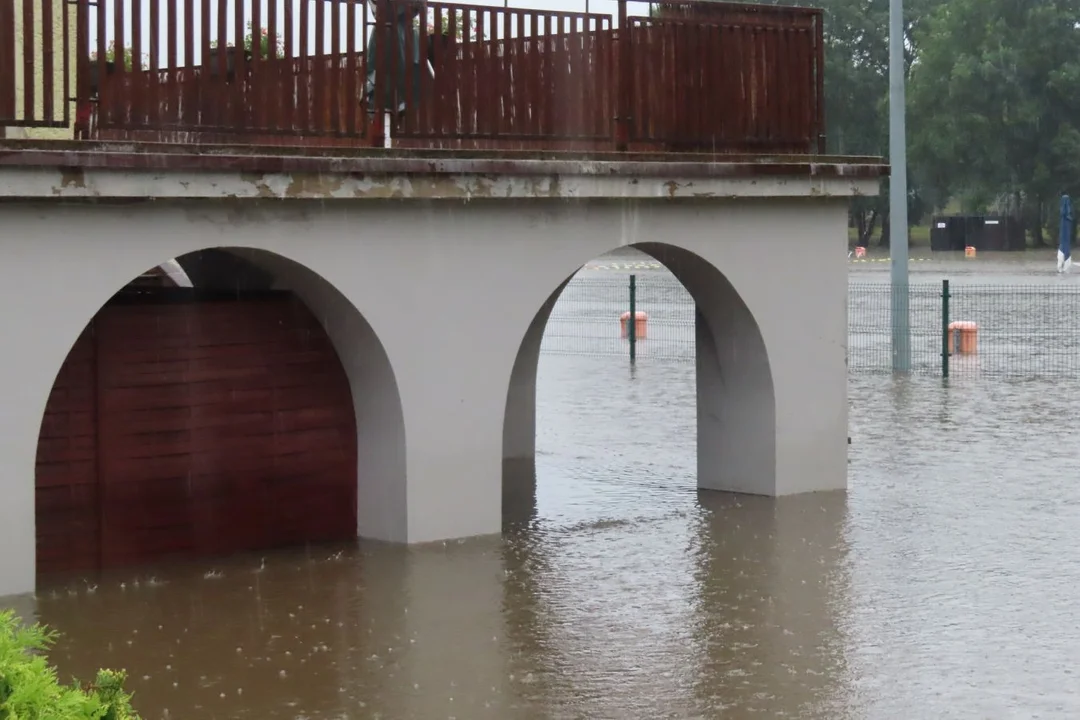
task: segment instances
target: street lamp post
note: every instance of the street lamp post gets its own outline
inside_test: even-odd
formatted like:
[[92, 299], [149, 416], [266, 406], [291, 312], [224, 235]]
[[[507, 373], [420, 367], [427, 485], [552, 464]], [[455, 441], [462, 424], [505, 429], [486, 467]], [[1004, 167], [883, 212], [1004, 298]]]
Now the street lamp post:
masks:
[[890, 224], [892, 354], [894, 372], [907, 373], [911, 368], [909, 285], [909, 230], [908, 226], [905, 97], [905, 77], [903, 0], [890, 0], [889, 61], [889, 98]]

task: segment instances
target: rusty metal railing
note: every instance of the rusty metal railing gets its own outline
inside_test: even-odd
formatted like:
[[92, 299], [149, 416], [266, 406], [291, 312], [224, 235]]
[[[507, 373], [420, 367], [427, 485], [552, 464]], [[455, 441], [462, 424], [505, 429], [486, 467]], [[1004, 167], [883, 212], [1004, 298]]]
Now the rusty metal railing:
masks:
[[415, 0], [18, 0], [0, 3], [0, 124], [70, 125], [71, 65], [75, 64], [76, 132], [81, 138], [306, 145], [381, 145], [387, 129], [395, 145], [417, 147], [816, 153], [824, 152], [822, 11], [812, 9], [674, 0], [657, 12], [643, 0], [619, 0], [616, 14]]
[[[716, 152], [824, 152], [822, 12], [814, 9], [684, 1], [665, 3], [664, 12], [640, 16], [629, 14], [636, 0], [620, 0], [618, 19], [606, 15], [438, 2], [426, 4], [427, 28], [413, 20], [417, 0], [380, 0], [380, 16], [395, 19], [376, 26], [386, 52], [378, 58], [375, 117], [393, 116], [393, 135], [408, 143], [458, 147], [516, 147], [684, 150]], [[402, 32], [399, 20], [407, 15], [409, 32]]]
[[65, 127], [71, 125], [71, 54], [74, 6], [67, 0], [8, 0], [0, 3], [0, 126], [36, 127]]

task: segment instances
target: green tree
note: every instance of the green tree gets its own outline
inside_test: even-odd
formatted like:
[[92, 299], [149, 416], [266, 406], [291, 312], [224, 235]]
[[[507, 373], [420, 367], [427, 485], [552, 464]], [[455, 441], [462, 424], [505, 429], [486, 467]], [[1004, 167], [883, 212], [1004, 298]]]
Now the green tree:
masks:
[[[888, 156], [889, 16], [889, 0], [828, 0], [822, 3], [826, 13], [826, 105], [828, 129], [831, 137], [830, 150], [839, 154]], [[886, 180], [878, 197], [857, 199], [852, 204], [853, 221], [858, 231], [858, 244], [866, 246], [877, 225], [881, 227], [881, 245], [889, 245], [888, 184]], [[908, 78], [921, 52], [920, 29], [926, 18], [944, 4], [944, 0], [905, 0], [905, 73]], [[909, 165], [909, 218], [914, 221], [925, 213], [924, 190], [919, 167]], [[909, 138], [915, 129], [908, 125]]]
[[938, 197], [964, 197], [979, 210], [991, 204], [1008, 206], [1026, 222], [1039, 245], [1049, 208], [1061, 191], [1075, 194], [1080, 186], [1080, 61], [1080, 0], [954, 0], [935, 11], [918, 33], [922, 50], [912, 73], [910, 93], [913, 133], [911, 147], [912, 161], [924, 170], [926, 181]]

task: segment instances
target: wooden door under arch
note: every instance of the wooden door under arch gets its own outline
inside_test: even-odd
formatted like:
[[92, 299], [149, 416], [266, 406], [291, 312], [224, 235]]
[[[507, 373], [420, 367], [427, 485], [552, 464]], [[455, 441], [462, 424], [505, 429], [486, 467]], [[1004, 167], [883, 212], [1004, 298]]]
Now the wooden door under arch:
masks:
[[357, 463], [355, 418], [348, 379], [324, 330], [305, 305], [289, 293], [210, 296], [186, 288], [131, 288], [119, 294], [96, 315], [68, 355], [50, 395], [39, 438], [36, 480], [38, 573], [79, 572], [152, 562], [164, 557], [200, 557], [308, 543], [347, 540], [356, 537]]

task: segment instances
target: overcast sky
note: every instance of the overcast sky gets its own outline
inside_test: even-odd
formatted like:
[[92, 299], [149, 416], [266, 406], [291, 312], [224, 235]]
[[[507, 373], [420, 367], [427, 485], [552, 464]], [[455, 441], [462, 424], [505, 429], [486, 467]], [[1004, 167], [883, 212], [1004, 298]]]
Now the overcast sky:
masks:
[[[115, 37], [115, 6], [122, 3], [125, 30], [124, 45], [132, 46], [132, 5], [140, 5], [141, 14], [143, 55], [149, 55], [150, 3], [157, 3], [160, 15], [158, 33], [161, 55], [158, 65], [165, 65], [167, 45], [167, 13], [165, 0], [100, 0], [98, 7], [105, 6], [107, 29], [106, 44]], [[587, 2], [589, 12], [610, 15], [614, 25], [617, 18], [617, 0], [472, 0], [471, 4], [485, 6], [585, 12]], [[227, 7], [227, 37], [234, 37], [235, 4], [239, 1], [246, 9], [246, 15], [249, 19], [254, 2], [261, 2], [262, 23], [265, 28], [269, 2], [275, 2], [278, 9], [278, 21], [280, 26], [286, 3], [292, 4], [295, 19], [299, 17], [299, 6], [307, 1], [312, 24], [315, 16], [314, 8], [321, 0], [221, 0]], [[179, 63], [186, 64], [183, 54], [184, 0], [177, 0]], [[325, 35], [329, 47], [330, 32], [329, 28], [331, 8], [337, 7], [344, 27], [345, 4], [325, 1], [327, 29]], [[91, 7], [91, 49], [97, 49], [97, 10]], [[630, 15], [646, 15], [649, 9], [646, 2], [631, 2]], [[202, 0], [195, 0], [195, 27], [200, 29]], [[216, 36], [216, 14], [211, 17], [211, 33]], [[196, 47], [201, 45], [201, 39], [197, 30], [195, 40]], [[314, 42], [314, 26], [309, 33], [309, 42]], [[358, 46], [363, 45], [358, 29], [357, 40]], [[214, 0], [211, 7], [218, 8], [218, 0]], [[196, 63], [202, 54], [196, 49]], [[344, 31], [341, 46], [345, 46]]]

